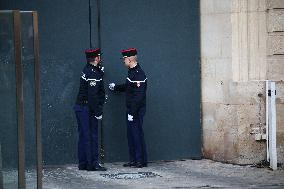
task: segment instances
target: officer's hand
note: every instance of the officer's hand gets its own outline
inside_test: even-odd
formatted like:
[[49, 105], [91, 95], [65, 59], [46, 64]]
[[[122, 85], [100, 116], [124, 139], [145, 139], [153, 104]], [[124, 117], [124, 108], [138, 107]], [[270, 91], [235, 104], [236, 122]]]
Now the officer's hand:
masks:
[[96, 116], [94, 117], [98, 120], [101, 120], [102, 119], [102, 115], [98, 116]]
[[104, 71], [104, 67], [103, 66], [100, 68], [103, 73]]
[[128, 121], [133, 121], [133, 116], [129, 114], [128, 115]]
[[109, 89], [113, 91], [115, 86], [115, 83], [110, 83], [109, 85]]

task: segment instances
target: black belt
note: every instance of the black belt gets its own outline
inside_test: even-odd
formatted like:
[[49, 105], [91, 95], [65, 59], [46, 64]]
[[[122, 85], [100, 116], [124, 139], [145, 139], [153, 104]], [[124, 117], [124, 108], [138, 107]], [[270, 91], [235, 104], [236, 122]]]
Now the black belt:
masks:
[[88, 101], [86, 100], [82, 100], [84, 101], [78, 101], [77, 103], [78, 105], [82, 105], [83, 106], [88, 105]]

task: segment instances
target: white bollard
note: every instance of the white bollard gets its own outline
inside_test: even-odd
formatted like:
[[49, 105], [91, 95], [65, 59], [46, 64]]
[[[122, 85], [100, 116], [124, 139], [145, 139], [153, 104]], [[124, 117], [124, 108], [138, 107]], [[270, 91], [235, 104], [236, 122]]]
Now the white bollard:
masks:
[[273, 170], [277, 170], [277, 157], [276, 138], [276, 100], [275, 102], [276, 96], [276, 91], [275, 82], [267, 81], [266, 82], [266, 134], [267, 154], [267, 161], [270, 162], [270, 168]]
[[277, 158], [276, 139], [276, 101], [275, 103], [276, 91], [275, 82], [270, 82], [270, 98], [269, 119], [269, 154], [270, 166], [273, 170], [277, 170]]

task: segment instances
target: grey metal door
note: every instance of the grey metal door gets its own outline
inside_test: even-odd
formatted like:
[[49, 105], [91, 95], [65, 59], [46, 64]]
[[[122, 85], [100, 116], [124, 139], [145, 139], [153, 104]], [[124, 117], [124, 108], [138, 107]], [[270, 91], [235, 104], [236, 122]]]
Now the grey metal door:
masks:
[[[127, 72], [120, 60], [120, 49], [131, 47], [139, 48], [139, 60], [148, 77], [148, 88], [147, 111], [144, 122], [144, 131], [150, 160], [177, 159], [183, 158], [200, 157], [201, 146], [200, 109], [200, 72], [199, 59], [200, 53], [199, 0], [101, 0], [101, 42], [106, 70], [105, 74], [106, 84], [111, 81], [124, 82]], [[89, 44], [88, 1], [68, 0], [59, 0], [43, 1], [31, 0], [27, 2], [19, 0], [0, 0], [0, 9], [39, 10], [39, 21], [41, 68], [42, 120], [43, 148], [44, 162], [48, 165], [72, 163], [77, 162], [76, 148], [77, 142], [77, 126], [74, 113], [72, 108], [78, 91], [80, 74], [85, 62], [84, 51]], [[104, 140], [107, 161], [124, 161], [128, 159], [127, 149], [124, 94], [116, 95], [109, 93], [109, 98], [105, 108], [104, 131]], [[92, 24], [93, 44], [97, 45], [98, 31], [96, 19], [97, 13], [96, 0], [92, 0]], [[2, 156], [4, 151], [2, 144]]]
[[[105, 84], [114, 81], [120, 83], [124, 82], [127, 75], [127, 71], [120, 59], [120, 50], [131, 47], [137, 47], [139, 62], [146, 73], [148, 78], [147, 111], [144, 122], [144, 131], [150, 160], [163, 160], [189, 158], [199, 158], [201, 154], [200, 97], [200, 67], [199, 63], [200, 49], [199, 1], [179, 0], [137, 0], [133, 1], [125, 0], [102, 0], [101, 5], [101, 46], [104, 54], [103, 58], [106, 69], [105, 76]], [[127, 159], [126, 121], [125, 118], [125, 101], [124, 94], [113, 94], [108, 92], [109, 98], [105, 108], [104, 123], [104, 135], [106, 156], [106, 160], [115, 161], [122, 161]]]

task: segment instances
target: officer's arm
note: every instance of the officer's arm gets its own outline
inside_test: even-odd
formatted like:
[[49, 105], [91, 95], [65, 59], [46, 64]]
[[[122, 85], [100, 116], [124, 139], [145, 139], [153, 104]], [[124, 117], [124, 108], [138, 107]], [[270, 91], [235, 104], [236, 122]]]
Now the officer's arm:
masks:
[[121, 92], [125, 92], [126, 88], [126, 84], [123, 84], [119, 85], [115, 85], [114, 90], [115, 91]]
[[99, 105], [102, 110], [105, 100], [105, 92], [104, 85], [104, 81], [103, 79], [100, 83], [99, 92]]
[[96, 107], [98, 106], [97, 102], [98, 102], [96, 98], [97, 98], [96, 95], [97, 88], [96, 85], [92, 85], [91, 82], [95, 82], [92, 79], [94, 78], [90, 78], [90, 75], [87, 69], [85, 69], [83, 74], [81, 78], [81, 80], [84, 84], [87, 98], [89, 110], [91, 114], [94, 114], [96, 111]]
[[79, 95], [79, 96], [80, 99], [84, 99], [87, 95], [87, 91], [88, 85], [87, 80], [84, 73], [82, 71], [82, 75], [80, 79]]
[[88, 104], [90, 113], [96, 115], [94, 116], [98, 116], [102, 115], [102, 110], [103, 109], [99, 108], [99, 101], [98, 97], [97, 92], [99, 89], [98, 85], [94, 86], [90, 86], [90, 83], [88, 86]]
[[102, 81], [104, 80], [100, 81], [100, 83], [98, 87], [98, 106], [96, 108], [95, 112], [95, 116], [97, 116], [97, 117], [102, 115], [103, 113], [103, 107], [105, 100], [105, 92], [104, 85], [104, 81]]

